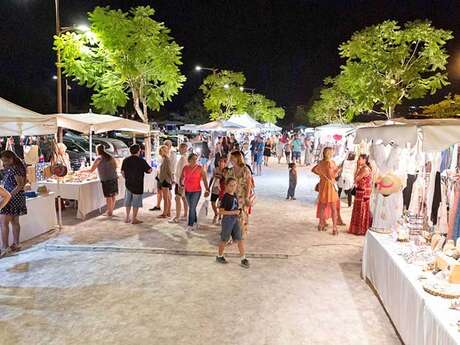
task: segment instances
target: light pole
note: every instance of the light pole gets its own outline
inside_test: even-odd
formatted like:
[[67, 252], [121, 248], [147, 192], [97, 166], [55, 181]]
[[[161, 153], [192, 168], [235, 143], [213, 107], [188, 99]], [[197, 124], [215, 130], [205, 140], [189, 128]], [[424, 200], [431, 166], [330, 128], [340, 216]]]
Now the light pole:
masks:
[[[63, 109], [62, 108], [62, 73], [60, 65], [61, 59], [59, 50], [57, 50], [57, 71], [56, 69], [57, 75], [56, 73], [57, 81], [57, 86], [56, 84], [57, 91], [56, 95], [57, 99], [57, 113], [62, 113]], [[59, 0], [55, 0], [55, 17], [56, 35], [59, 36], [61, 32], [60, 17]], [[62, 136], [61, 132], [59, 136]]]
[[243, 92], [243, 91], [247, 90], [251, 92], [253, 94], [256, 89], [254, 88], [250, 88], [242, 87], [242, 86], [238, 89]]
[[196, 67], [195, 65], [195, 69], [198, 73], [199, 72], [203, 70], [211, 71], [213, 74], [214, 75], [220, 70], [217, 68], [201, 67], [203, 66], [197, 65]]

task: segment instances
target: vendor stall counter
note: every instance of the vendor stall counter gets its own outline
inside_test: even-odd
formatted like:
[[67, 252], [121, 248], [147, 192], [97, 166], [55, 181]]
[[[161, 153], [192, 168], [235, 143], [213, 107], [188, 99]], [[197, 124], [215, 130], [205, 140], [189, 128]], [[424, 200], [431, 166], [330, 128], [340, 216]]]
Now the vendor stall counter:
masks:
[[[47, 232], [56, 228], [56, 226], [55, 193], [49, 193], [32, 198], [28, 198], [26, 202], [27, 206], [27, 215], [21, 216], [19, 218], [21, 227], [20, 240], [22, 242], [30, 239]], [[12, 237], [12, 233], [10, 230], [10, 236], [9, 240], [11, 245], [13, 239]]]
[[367, 231], [363, 257], [363, 277], [372, 284], [403, 341], [407, 345], [449, 345], [460, 344], [460, 334], [457, 323], [460, 319], [460, 311], [449, 309], [451, 300], [441, 297], [434, 296], [428, 293], [423, 289], [422, 270], [419, 266], [408, 263], [397, 251], [407, 244], [394, 241], [390, 235]]
[[[77, 213], [76, 218], [81, 219], [85, 219], [88, 214], [94, 211], [102, 209], [106, 205], [106, 201], [102, 191], [102, 187], [99, 179], [91, 179], [86, 181], [76, 182], [67, 182], [59, 184], [60, 193], [59, 193], [62, 199], [74, 200], [77, 201]], [[156, 186], [154, 174], [146, 174], [144, 178], [144, 192], [149, 193], [156, 192]], [[125, 179], [120, 175], [118, 179], [118, 186], [119, 192], [116, 199], [119, 200], [123, 199], [125, 195]], [[53, 191], [57, 198], [58, 192], [58, 183], [55, 181], [48, 181], [50, 180], [40, 183], [46, 186], [48, 190]]]

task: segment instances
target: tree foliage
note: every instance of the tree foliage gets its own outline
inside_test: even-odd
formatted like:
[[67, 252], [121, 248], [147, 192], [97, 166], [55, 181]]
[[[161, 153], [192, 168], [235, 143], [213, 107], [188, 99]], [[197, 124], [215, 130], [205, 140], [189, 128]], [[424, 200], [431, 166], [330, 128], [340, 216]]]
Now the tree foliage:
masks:
[[256, 120], [261, 122], [276, 123], [277, 120], [284, 118], [285, 112], [283, 108], [277, 107], [275, 101], [271, 100], [260, 94], [252, 93], [254, 94], [249, 94], [249, 100], [247, 104], [246, 111], [248, 114]]
[[209, 115], [208, 111], [204, 108], [203, 104], [203, 100], [201, 92], [199, 92], [188, 102], [184, 106], [184, 115], [182, 120], [186, 123], [191, 124], [203, 124], [209, 121]]
[[423, 107], [423, 113], [429, 115], [434, 118], [439, 118], [460, 117], [460, 95], [453, 95], [455, 96], [448, 95], [445, 99], [438, 103], [430, 105]]
[[315, 125], [320, 125], [330, 123], [346, 123], [351, 122], [355, 115], [362, 110], [357, 104], [349, 93], [348, 91], [350, 80], [347, 79], [345, 75], [341, 74], [334, 78], [326, 78], [324, 82], [325, 86], [321, 89], [318, 100], [314, 101], [307, 113], [308, 123]]
[[210, 113], [211, 120], [225, 120], [236, 114], [247, 113], [257, 121], [275, 123], [277, 119], [283, 118], [285, 114], [284, 109], [276, 106], [275, 102], [267, 98], [263, 95], [255, 93], [249, 93], [245, 91], [244, 86], [246, 79], [243, 73], [225, 70], [211, 74], [205, 78], [200, 88], [204, 95], [203, 105]]
[[371, 112], [377, 106], [389, 119], [393, 116], [395, 107], [405, 99], [416, 99], [424, 97], [428, 93], [433, 94], [439, 89], [448, 84], [446, 68], [448, 56], [445, 47], [447, 41], [453, 38], [452, 32], [434, 28], [430, 22], [423, 21], [408, 22], [402, 27], [395, 21], [388, 20], [380, 24], [366, 28], [360, 32], [354, 33], [350, 40], [342, 44], [339, 49], [341, 57], [346, 58], [346, 63], [342, 68], [341, 74], [343, 82], [347, 84], [347, 92], [353, 99], [354, 109], [363, 109]]
[[166, 101], [170, 101], [183, 85], [185, 78], [180, 71], [182, 48], [170, 37], [170, 31], [164, 24], [153, 19], [154, 9], [148, 6], [144, 7], [140, 6], [132, 9], [127, 13], [120, 10], [113, 10], [108, 7], [96, 7], [89, 15], [89, 21], [91, 25], [91, 31], [87, 33], [68, 32], [55, 37], [54, 46], [61, 56], [61, 66], [65, 75], [76, 80], [81, 84], [93, 89], [92, 103], [98, 110], [109, 113], [114, 113], [118, 107], [125, 106], [131, 95], [136, 112], [143, 122], [148, 122], [148, 109], [158, 110]]
[[247, 93], [240, 89], [245, 83], [246, 79], [243, 73], [226, 70], [221, 71], [207, 76], [204, 80], [200, 88], [204, 95], [204, 99], [203, 103], [205, 108], [210, 112], [210, 118], [213, 120], [224, 120], [230, 118], [232, 115], [244, 112], [249, 101]]

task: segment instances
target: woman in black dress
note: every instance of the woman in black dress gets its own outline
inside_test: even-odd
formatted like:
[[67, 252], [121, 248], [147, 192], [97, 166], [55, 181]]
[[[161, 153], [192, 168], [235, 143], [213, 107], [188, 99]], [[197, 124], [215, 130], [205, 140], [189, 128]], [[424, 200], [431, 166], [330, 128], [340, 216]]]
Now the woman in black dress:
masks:
[[[2, 241], [3, 246], [1, 255], [7, 254], [9, 250], [14, 252], [20, 250], [19, 242], [20, 240], [20, 229], [19, 216], [27, 214], [26, 200], [24, 192], [24, 186], [26, 182], [26, 169], [24, 165], [17, 155], [11, 151], [3, 151], [0, 155], [2, 161], [5, 168], [2, 184], [12, 197], [9, 201], [0, 211], [1, 219]], [[8, 241], [10, 224], [11, 224], [13, 235], [13, 244], [8, 247]]]
[[272, 146], [270, 138], [268, 138], [265, 143], [264, 148], [264, 165], [268, 167], [269, 159], [271, 156]]

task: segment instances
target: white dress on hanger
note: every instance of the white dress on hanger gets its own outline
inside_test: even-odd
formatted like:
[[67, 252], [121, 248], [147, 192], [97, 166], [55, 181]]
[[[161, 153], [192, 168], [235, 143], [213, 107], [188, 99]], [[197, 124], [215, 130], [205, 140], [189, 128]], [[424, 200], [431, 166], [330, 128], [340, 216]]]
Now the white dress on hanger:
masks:
[[[403, 212], [403, 198], [402, 191], [386, 197], [374, 190], [373, 192], [372, 215], [373, 219], [372, 224], [372, 228], [380, 230], [388, 230], [395, 227]], [[392, 172], [399, 176], [403, 175], [399, 169], [400, 161], [400, 149], [397, 147], [391, 147], [387, 156], [387, 148], [385, 148], [383, 144], [375, 145], [373, 152], [375, 162], [378, 168], [378, 174], [383, 175], [389, 172]], [[405, 179], [401, 180], [405, 183]]]

